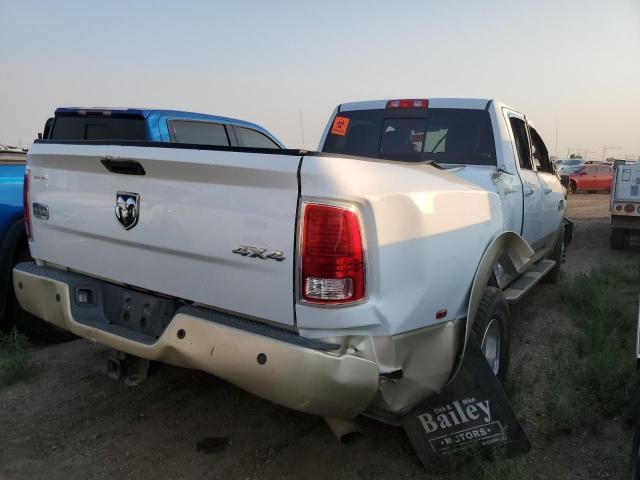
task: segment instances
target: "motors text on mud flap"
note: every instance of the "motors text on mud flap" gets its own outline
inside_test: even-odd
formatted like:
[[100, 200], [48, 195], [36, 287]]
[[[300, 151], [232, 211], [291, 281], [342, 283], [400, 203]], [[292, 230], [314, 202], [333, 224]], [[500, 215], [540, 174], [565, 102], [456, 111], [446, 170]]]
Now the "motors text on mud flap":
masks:
[[421, 414], [417, 416], [425, 433], [430, 436], [442, 432], [442, 435], [430, 439], [429, 444], [434, 451], [443, 452], [475, 441], [488, 442], [487, 444], [498, 442], [504, 437], [504, 430], [500, 422], [492, 419], [490, 399], [478, 401], [474, 398], [468, 398], [461, 401], [456, 400], [441, 407], [435, 408], [430, 412]]

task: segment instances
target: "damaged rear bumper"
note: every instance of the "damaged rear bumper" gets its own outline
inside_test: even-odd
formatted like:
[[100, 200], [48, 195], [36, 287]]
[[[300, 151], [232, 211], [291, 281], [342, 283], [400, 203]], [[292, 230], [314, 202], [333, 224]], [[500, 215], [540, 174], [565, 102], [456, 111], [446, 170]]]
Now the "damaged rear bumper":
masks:
[[[23, 309], [44, 320], [84, 338], [139, 357], [204, 371], [221, 378], [257, 396], [298, 411], [329, 417], [351, 418], [363, 412], [372, 401], [379, 387], [379, 369], [375, 362], [361, 357], [340, 352], [341, 345], [307, 339], [296, 334], [209, 309], [187, 305], [178, 306], [159, 334], [151, 336], [130, 330], [109, 320], [111, 306], [105, 304], [107, 283], [85, 276], [31, 263], [23, 263], [15, 267], [13, 274], [16, 296]], [[109, 286], [109, 295], [114, 295], [112, 289], [124, 289], [131, 295], [148, 295], [116, 286]], [[88, 290], [95, 293], [79, 297], [79, 289]], [[97, 305], [78, 304], [88, 299]]]

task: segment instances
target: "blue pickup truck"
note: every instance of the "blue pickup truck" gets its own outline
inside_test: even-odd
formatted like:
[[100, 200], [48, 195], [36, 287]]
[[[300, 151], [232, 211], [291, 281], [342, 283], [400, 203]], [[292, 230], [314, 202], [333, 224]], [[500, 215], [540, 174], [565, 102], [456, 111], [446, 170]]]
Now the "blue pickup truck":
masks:
[[273, 135], [259, 125], [236, 119], [190, 112], [167, 110], [132, 109], [78, 108], [57, 108], [55, 116], [46, 122], [43, 137], [51, 140], [72, 141], [83, 140], [98, 141], [105, 140], [166, 142], [220, 146], [281, 149], [285, 147]]
[[[281, 142], [264, 128], [256, 124], [236, 119], [183, 111], [148, 109], [82, 108], [58, 108], [53, 117], [47, 120], [40, 138], [62, 141], [143, 141], [254, 148], [277, 149], [285, 148]], [[16, 324], [35, 336], [53, 340], [57, 337], [63, 337], [67, 333], [53, 331], [43, 323], [19, 309], [10, 279], [13, 266], [20, 261], [30, 259], [24, 223], [23, 188], [26, 153], [0, 150], [0, 330], [5, 330]]]
[[0, 326], [7, 327], [13, 319], [14, 310], [17, 306], [13, 292], [13, 285], [10, 279], [13, 266], [19, 261], [28, 258], [28, 248], [26, 240], [23, 216], [23, 184], [26, 156], [26, 152], [12, 149], [0, 149]]

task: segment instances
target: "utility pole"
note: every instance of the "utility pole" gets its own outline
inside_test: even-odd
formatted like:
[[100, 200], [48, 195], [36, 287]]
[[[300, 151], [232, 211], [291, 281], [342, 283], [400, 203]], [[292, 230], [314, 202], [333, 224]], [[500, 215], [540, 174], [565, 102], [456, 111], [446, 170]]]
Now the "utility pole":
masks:
[[300, 126], [301, 130], [302, 142], [303, 149], [306, 149], [304, 134], [303, 124], [302, 117], [302, 110], [300, 107], [299, 112]]

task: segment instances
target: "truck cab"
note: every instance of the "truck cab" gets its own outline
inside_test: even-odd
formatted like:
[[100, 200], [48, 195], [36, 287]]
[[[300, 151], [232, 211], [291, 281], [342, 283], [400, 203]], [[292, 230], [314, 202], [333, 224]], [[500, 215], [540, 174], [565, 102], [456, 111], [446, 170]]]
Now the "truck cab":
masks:
[[541, 136], [524, 114], [499, 102], [489, 99], [460, 99], [434, 98], [428, 99], [366, 101], [341, 104], [335, 110], [320, 141], [319, 149], [324, 152], [372, 157], [392, 161], [414, 163], [431, 162], [459, 177], [498, 194], [503, 207], [502, 220], [504, 229], [520, 234], [540, 256], [546, 255], [554, 245], [558, 230], [561, 226], [566, 208], [565, 193]]
[[111, 140], [130, 141], [161, 142], [252, 148], [283, 149], [283, 145], [278, 139], [264, 128], [256, 124], [237, 119], [191, 112], [171, 110], [66, 107], [55, 110], [55, 117], [46, 122], [43, 139], [66, 141], [107, 141]]

